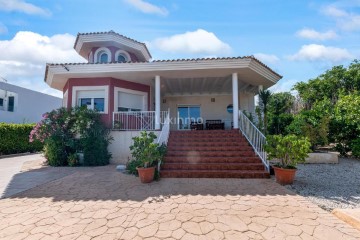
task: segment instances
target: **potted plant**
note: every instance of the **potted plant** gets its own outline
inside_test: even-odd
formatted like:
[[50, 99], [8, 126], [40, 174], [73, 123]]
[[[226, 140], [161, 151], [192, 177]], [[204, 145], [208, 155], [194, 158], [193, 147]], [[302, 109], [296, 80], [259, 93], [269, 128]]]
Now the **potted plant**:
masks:
[[309, 140], [305, 137], [299, 137], [295, 135], [288, 135], [284, 136], [280, 135], [267, 136], [267, 143], [265, 147], [269, 159], [275, 159], [279, 162], [273, 166], [275, 173], [276, 180], [279, 184], [284, 185], [292, 184], [294, 180], [297, 168], [296, 167], [298, 163], [304, 163], [306, 158], [311, 151], [310, 148], [311, 144]]
[[128, 166], [136, 167], [139, 176], [142, 183], [149, 183], [154, 180], [155, 173], [155, 169], [157, 165], [161, 160], [165, 152], [161, 150], [162, 146], [153, 141], [158, 137], [152, 132], [142, 131], [139, 136], [133, 138], [133, 145], [130, 146], [131, 153], [133, 158]]

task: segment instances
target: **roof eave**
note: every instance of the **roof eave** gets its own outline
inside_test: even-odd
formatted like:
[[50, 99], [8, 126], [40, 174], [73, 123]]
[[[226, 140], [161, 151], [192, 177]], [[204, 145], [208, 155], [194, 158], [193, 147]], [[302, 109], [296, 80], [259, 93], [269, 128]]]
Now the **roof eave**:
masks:
[[86, 58], [86, 56], [82, 54], [81, 55], [81, 50], [84, 43], [81, 39], [82, 36], [88, 36], [95, 35], [93, 36], [100, 35], [105, 35], [105, 34], [114, 36], [125, 41], [127, 41], [131, 42], [135, 45], [140, 46], [140, 51], [144, 58], [148, 61], [151, 59], [152, 59], [152, 57], [145, 43], [140, 42], [122, 35], [117, 33], [113, 31], [108, 31], [110, 32], [106, 32], [86, 33], [78, 33], [74, 44], [74, 48], [82, 57]]

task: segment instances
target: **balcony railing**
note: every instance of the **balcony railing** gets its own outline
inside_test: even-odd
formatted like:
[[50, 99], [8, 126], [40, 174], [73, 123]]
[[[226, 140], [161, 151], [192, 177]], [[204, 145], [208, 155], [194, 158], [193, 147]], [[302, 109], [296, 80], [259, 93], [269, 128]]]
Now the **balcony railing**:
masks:
[[[138, 131], [145, 130], [156, 130], [155, 127], [155, 111], [141, 111], [137, 112], [113, 112], [113, 129], [118, 130], [135, 130], [133, 131], [140, 130]], [[161, 111], [160, 114], [160, 121], [161, 127], [164, 125], [165, 119], [167, 115], [168, 111]]]

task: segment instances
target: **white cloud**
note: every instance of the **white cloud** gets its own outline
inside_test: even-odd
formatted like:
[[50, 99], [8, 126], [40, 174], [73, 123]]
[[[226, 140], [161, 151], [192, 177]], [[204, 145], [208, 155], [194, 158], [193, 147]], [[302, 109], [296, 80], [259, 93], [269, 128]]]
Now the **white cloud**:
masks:
[[255, 57], [261, 61], [265, 63], [271, 64], [275, 64], [279, 62], [280, 60], [277, 56], [272, 54], [257, 53], [253, 55], [255, 56]]
[[51, 15], [51, 12], [49, 10], [41, 8], [35, 5], [28, 3], [23, 0], [0, 0], [0, 10], [11, 12], [15, 11], [20, 12], [21, 12], [32, 15], [40, 15], [47, 16]]
[[324, 14], [328, 16], [335, 17], [344, 17], [348, 15], [348, 13], [347, 12], [336, 7], [332, 5], [328, 5], [321, 9], [321, 12]]
[[2, 23], [0, 21], [0, 34], [6, 34], [8, 31], [7, 27]]
[[58, 91], [51, 90], [45, 85], [43, 83], [46, 62], [84, 62], [85, 60], [77, 54], [73, 47], [75, 37], [69, 34], [60, 34], [49, 37], [32, 32], [18, 32], [13, 39], [0, 41], [0, 68], [0, 72], [2, 76], [9, 80], [10, 83], [19, 85], [43, 92], [59, 95]]
[[226, 55], [231, 51], [231, 47], [226, 43], [222, 42], [215, 34], [202, 29], [197, 30], [192, 32], [188, 32], [181, 34], [174, 35], [169, 37], [155, 39], [151, 44], [153, 46], [163, 51], [173, 53], [192, 54], [215, 55]]
[[290, 60], [298, 60], [319, 61], [340, 62], [345, 60], [349, 60], [354, 58], [354, 57], [347, 49], [334, 47], [315, 44], [311, 44], [307, 45], [303, 45], [299, 51], [295, 54], [289, 57]]
[[141, 0], [123, 0], [127, 3], [134, 7], [140, 11], [144, 13], [151, 14], [155, 14], [164, 16], [168, 15], [169, 12], [168, 11], [166, 8], [157, 6], [148, 2]]
[[335, 18], [337, 22], [338, 27], [343, 30], [348, 31], [355, 31], [360, 30], [360, 15], [343, 10], [333, 5], [329, 5], [329, 6], [324, 7], [321, 12], [326, 15]]
[[323, 41], [325, 40], [334, 39], [338, 37], [335, 31], [331, 30], [324, 32], [319, 32], [313, 29], [305, 28], [296, 33], [297, 36], [302, 38], [306, 38], [306, 39]]
[[291, 91], [292, 87], [298, 82], [300, 82], [299, 80], [293, 79], [282, 79], [273, 86], [269, 88], [270, 91], [274, 93], [285, 92]]

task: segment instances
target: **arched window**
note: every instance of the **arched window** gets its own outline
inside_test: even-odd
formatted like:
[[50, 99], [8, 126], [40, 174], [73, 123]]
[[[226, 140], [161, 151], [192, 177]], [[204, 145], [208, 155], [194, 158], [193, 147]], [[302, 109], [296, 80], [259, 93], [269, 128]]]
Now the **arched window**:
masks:
[[100, 53], [99, 62], [101, 63], [105, 63], [109, 62], [108, 59], [108, 54], [104, 52], [102, 53]]
[[125, 57], [121, 54], [119, 54], [117, 60], [117, 62], [126, 62], [127, 61]]
[[102, 48], [97, 49], [94, 55], [94, 62], [99, 63], [106, 63], [111, 62], [111, 53], [109, 49], [105, 47], [100, 47]]
[[118, 62], [129, 62], [131, 61], [131, 57], [130, 56], [126, 51], [122, 50], [121, 51], [120, 49], [116, 51], [115, 56], [115, 60]]

